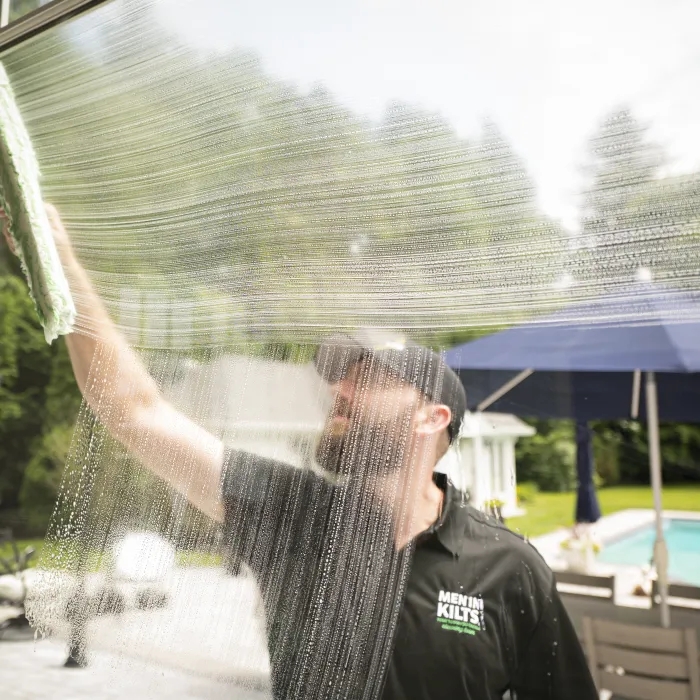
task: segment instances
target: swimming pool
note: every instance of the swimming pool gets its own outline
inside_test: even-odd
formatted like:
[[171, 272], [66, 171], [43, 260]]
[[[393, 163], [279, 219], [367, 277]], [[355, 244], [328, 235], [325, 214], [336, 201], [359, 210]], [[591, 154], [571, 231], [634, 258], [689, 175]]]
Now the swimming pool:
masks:
[[[664, 533], [669, 552], [669, 580], [687, 583], [700, 586], [700, 520], [670, 519], [664, 521]], [[655, 526], [652, 524], [616, 539], [605, 546], [598, 556], [599, 561], [607, 563], [642, 567], [651, 560], [655, 537]]]

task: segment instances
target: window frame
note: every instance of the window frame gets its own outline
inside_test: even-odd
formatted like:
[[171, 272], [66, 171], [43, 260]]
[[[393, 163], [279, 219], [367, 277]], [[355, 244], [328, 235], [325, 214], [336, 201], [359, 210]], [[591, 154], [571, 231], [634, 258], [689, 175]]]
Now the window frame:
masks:
[[11, 0], [0, 0], [0, 53], [52, 27], [111, 0], [54, 0], [10, 22], [9, 19]]

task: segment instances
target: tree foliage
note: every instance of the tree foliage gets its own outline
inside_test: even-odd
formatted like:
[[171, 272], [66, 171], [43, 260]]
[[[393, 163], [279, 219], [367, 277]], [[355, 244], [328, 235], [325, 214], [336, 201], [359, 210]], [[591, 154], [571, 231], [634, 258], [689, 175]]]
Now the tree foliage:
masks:
[[568, 491], [575, 487], [576, 481], [574, 431], [572, 421], [533, 420], [529, 422], [538, 430], [534, 436], [521, 439], [517, 444], [516, 450], [517, 468], [517, 477], [519, 482], [536, 484], [542, 491]]
[[0, 276], [0, 329], [0, 448], [0, 497], [6, 505], [16, 504], [16, 485], [31, 450], [32, 440], [40, 433], [44, 415], [43, 395], [50, 378], [51, 350], [44, 340], [41, 328], [35, 317], [30, 299], [23, 281], [14, 276]]
[[[642, 267], [671, 286], [683, 286], [684, 280], [676, 268], [689, 256], [697, 256], [700, 249], [700, 220], [698, 214], [700, 203], [700, 173], [662, 177], [665, 154], [650, 138], [649, 129], [636, 118], [629, 107], [621, 107], [604, 118], [589, 142], [590, 159], [587, 166], [588, 186], [584, 193], [579, 251], [569, 263], [579, 281], [595, 280], [603, 292], [608, 285], [634, 281]], [[594, 452], [597, 475], [603, 484], [630, 483], [649, 484], [648, 435], [644, 424], [630, 420], [595, 424]], [[572, 462], [566, 459], [573, 437], [554, 422], [538, 422], [539, 434], [536, 438], [521, 441], [519, 448], [519, 476], [537, 482], [542, 488], [555, 490], [571, 481]], [[685, 424], [662, 424], [660, 431], [663, 469], [665, 481], [700, 480], [700, 426]]]
[[[131, 31], [123, 23], [144, 21], [134, 16], [103, 26], [99, 53], [85, 53], [58, 30], [42, 39], [42, 60], [59, 56], [71, 67], [57, 81], [53, 72], [35, 70], [36, 52], [18, 49], [4, 59], [11, 77], [33, 76], [19, 102], [42, 95], [45, 104], [61, 103], [61, 119], [29, 119], [27, 126], [37, 146], [47, 196], [65, 213], [70, 229], [94, 238], [96, 217], [109, 215], [110, 226], [98, 245], [84, 250], [86, 266], [98, 274], [120, 274], [143, 316], [122, 319], [125, 326], [141, 326], [145, 335], [154, 322], [147, 310], [157, 304], [161, 321], [170, 301], [211, 299], [213, 308], [229, 308], [239, 327], [222, 326], [222, 345], [254, 340], [281, 357], [301, 357], [297, 349], [258, 329], [305, 321], [304, 315], [332, 294], [339, 311], [356, 297], [347, 291], [371, 275], [384, 280], [394, 296], [409, 295], [450, 280], [456, 270], [434, 262], [435, 232], [445, 232], [463, 261], [463, 294], [478, 293], [484, 269], [505, 279], [517, 278], [523, 290], [552, 294], [550, 284], [564, 265], [572, 266], [582, 277], [618, 279], [644, 265], [670, 270], [679, 244], [697, 252], [697, 216], [691, 216], [700, 196], [700, 177], [659, 178], [663, 155], [627, 107], [608, 116], [591, 140], [591, 160], [582, 223], [583, 254], [568, 260], [563, 230], [538, 210], [534, 183], [521, 159], [495, 124], [487, 121], [479, 137], [461, 139], [441, 116], [409, 104], [392, 103], [376, 124], [345, 109], [323, 85], [306, 92], [266, 74], [257, 56], [234, 51], [203, 60], [153, 23], [150, 32]], [[20, 510], [28, 527], [42, 528], [55, 497], [80, 400], [63, 342], [47, 347], [14, 262], [4, 250], [0, 257], [0, 510]], [[537, 437], [519, 442], [519, 478], [550, 490], [569, 489], [575, 484], [572, 426], [539, 421]], [[648, 481], [645, 431], [634, 423], [597, 425], [595, 453], [603, 482]], [[664, 426], [662, 434], [667, 477], [698, 479], [700, 433], [695, 426]], [[477, 336], [476, 320], [455, 318], [453, 328], [412, 331], [418, 341], [446, 347]], [[290, 285], [312, 300], [304, 307], [269, 303], [267, 283], [271, 267], [289, 270]], [[155, 81], [144, 67], [167, 48], [170, 69]], [[145, 210], [153, 224], [146, 241], [159, 252], [144, 264], [141, 222]], [[114, 73], [127, 70], [143, 76], [125, 92], [113, 89]], [[393, 263], [408, 244], [414, 252], [409, 283]], [[328, 281], [316, 273], [331, 255], [345, 279]], [[181, 88], [183, 75], [198, 98], [183, 104]], [[117, 322], [124, 311], [115, 297], [106, 300]], [[402, 321], [408, 330], [427, 327], [408, 315]], [[204, 267], [214, 284], [199, 285], [197, 272]], [[192, 169], [204, 147], [216, 154]], [[518, 310], [503, 309], [504, 325], [516, 319]], [[197, 126], [198, 139], [173, 138]], [[168, 245], [174, 231], [188, 246]], [[169, 274], [172, 269], [187, 270], [187, 280]], [[14, 9], [33, 9], [33, 0], [25, 0]], [[231, 280], [231, 265], [247, 273]], [[81, 95], [78, 101], [60, 99], [67, 94]], [[206, 327], [207, 318], [188, 321]]]

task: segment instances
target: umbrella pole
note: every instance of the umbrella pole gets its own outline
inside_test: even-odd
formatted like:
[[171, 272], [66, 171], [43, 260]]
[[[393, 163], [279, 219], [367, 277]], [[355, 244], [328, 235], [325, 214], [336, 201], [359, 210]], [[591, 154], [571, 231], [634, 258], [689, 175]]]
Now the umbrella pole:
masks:
[[657, 572], [660, 606], [661, 626], [665, 628], [670, 627], [670, 613], [668, 601], [668, 552], [663, 530], [662, 486], [660, 445], [657, 388], [654, 372], [646, 372], [646, 399], [650, 465], [651, 478], [656, 522], [656, 538], [654, 546], [654, 560]]

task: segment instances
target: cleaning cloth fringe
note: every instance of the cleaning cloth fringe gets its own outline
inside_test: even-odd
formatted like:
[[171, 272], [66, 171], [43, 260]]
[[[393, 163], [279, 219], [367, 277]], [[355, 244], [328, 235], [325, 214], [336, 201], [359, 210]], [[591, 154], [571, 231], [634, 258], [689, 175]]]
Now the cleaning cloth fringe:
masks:
[[75, 319], [76, 311], [59, 257], [39, 186], [39, 170], [35, 153], [12, 92], [9, 80], [4, 67], [0, 63], [0, 202], [8, 218], [10, 235], [27, 281], [47, 342], [51, 343], [57, 337], [71, 332]]

